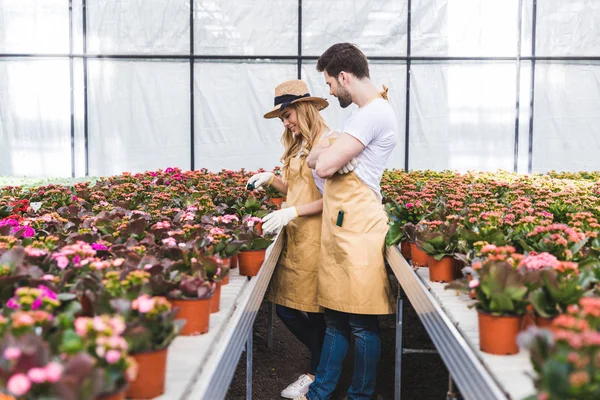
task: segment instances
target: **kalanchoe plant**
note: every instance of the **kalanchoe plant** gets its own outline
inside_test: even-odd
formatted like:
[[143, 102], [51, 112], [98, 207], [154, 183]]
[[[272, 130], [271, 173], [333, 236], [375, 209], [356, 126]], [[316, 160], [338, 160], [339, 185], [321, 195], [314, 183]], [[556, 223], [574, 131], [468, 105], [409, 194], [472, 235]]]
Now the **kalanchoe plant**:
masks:
[[596, 279], [592, 270], [588, 268], [579, 269], [578, 263], [557, 260], [554, 256], [548, 253], [527, 255], [519, 264], [519, 268], [537, 272], [540, 278], [530, 285], [529, 299], [537, 315], [547, 318], [554, 317], [560, 313], [564, 313], [569, 305], [577, 304], [582, 297], [592, 286]]
[[406, 203], [396, 200], [398, 201], [391, 201], [386, 204], [386, 211], [390, 219], [388, 231], [386, 237], [386, 246], [394, 246], [404, 240], [409, 239], [404, 228], [408, 224], [416, 224], [429, 215], [426, 204], [420, 201]]
[[131, 302], [121, 299], [117, 299], [113, 301], [113, 305], [117, 311], [128, 321], [124, 335], [129, 343], [129, 348], [131, 353], [143, 352], [163, 349], [168, 346], [178, 334], [185, 323], [183, 320], [175, 320], [178, 309], [172, 307], [170, 302], [164, 297], [157, 296], [153, 297], [144, 294]]
[[119, 391], [125, 386], [127, 381], [135, 380], [137, 365], [134, 359], [129, 356], [129, 346], [126, 340], [122, 336], [126, 327], [123, 317], [117, 316], [102, 315], [91, 318], [85, 317], [76, 318], [72, 323], [65, 326], [60, 339], [59, 350], [63, 355], [72, 356], [84, 352], [88, 354], [94, 358], [96, 367], [102, 370], [103, 379], [101, 392], [108, 394]]
[[600, 297], [584, 297], [579, 301], [579, 305], [572, 305], [568, 307], [568, 313], [558, 316], [552, 323], [553, 334], [544, 329], [531, 328], [527, 331], [520, 334], [519, 339], [520, 346], [529, 351], [533, 367], [536, 374], [534, 381], [538, 394], [530, 396], [527, 400], [551, 400], [574, 399], [588, 400], [600, 398]]
[[416, 240], [416, 245], [429, 255], [434, 257], [438, 261], [447, 256], [453, 257], [458, 249], [457, 221], [454, 219], [449, 221], [431, 221], [423, 220], [417, 225]]
[[241, 226], [237, 229], [236, 235], [243, 244], [242, 247], [243, 250], [263, 250], [269, 247], [272, 242], [273, 242], [272, 235], [264, 235], [258, 232], [258, 231], [255, 225], [263, 221], [260, 218], [249, 216], [243, 218]]
[[511, 247], [497, 247], [489, 244], [488, 248], [483, 249], [484, 259], [480, 261], [475, 261], [472, 267], [467, 267], [462, 271], [472, 273], [473, 278], [470, 282], [467, 278], [457, 280], [446, 286], [446, 289], [454, 289], [468, 292], [474, 288], [476, 295], [476, 306], [478, 310], [495, 316], [512, 315], [524, 315], [527, 304], [528, 285], [536, 279], [535, 275], [524, 269], [516, 268], [523, 256], [515, 253], [515, 249]]
[[101, 390], [102, 384], [102, 370], [96, 367], [93, 358], [88, 354], [81, 352], [61, 360], [52, 356], [49, 346], [33, 333], [19, 338], [8, 335], [4, 336], [0, 345], [0, 391], [24, 400], [54, 399], [77, 400], [94, 400]]
[[523, 238], [518, 241], [526, 252], [534, 251], [539, 253], [546, 252], [555, 256], [558, 260], [565, 261], [580, 261], [586, 257], [582, 251], [588, 239], [583, 233], [563, 224], [552, 224], [545, 226], [537, 226]]

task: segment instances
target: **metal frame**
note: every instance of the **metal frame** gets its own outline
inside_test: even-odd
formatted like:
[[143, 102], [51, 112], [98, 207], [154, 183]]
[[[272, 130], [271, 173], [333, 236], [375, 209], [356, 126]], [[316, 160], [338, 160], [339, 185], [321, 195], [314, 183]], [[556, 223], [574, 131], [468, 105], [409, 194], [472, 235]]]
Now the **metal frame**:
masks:
[[[232, 380], [242, 353], [246, 348], [246, 369], [247, 400], [251, 400], [252, 392], [252, 336], [254, 323], [273, 272], [282, 250], [284, 241], [283, 234], [279, 234], [264, 262], [258, 275], [252, 278], [244, 290], [245, 294], [240, 299], [225, 331], [220, 333], [221, 337], [219, 343], [209, 358], [198, 370], [181, 398], [186, 399], [208, 399], [213, 400], [224, 399]], [[202, 374], [202, 380], [198, 379]]]
[[[457, 384], [463, 397], [468, 400], [508, 400], [507, 396], [493, 377], [477, 357], [475, 353], [429, 292], [403, 257], [397, 247], [389, 247], [386, 252], [386, 258], [391, 268], [418, 315], [451, 375], [449, 379], [449, 388], [447, 398], [451, 398], [454, 391], [453, 381]], [[396, 347], [396, 359], [397, 383], [400, 378], [402, 360]], [[400, 399], [400, 388], [397, 384], [395, 396], [396, 400]], [[402, 326], [402, 314], [400, 310], [397, 328]], [[403, 299], [399, 298], [399, 306]]]
[[[8, 53], [0, 54], [0, 58], [17, 58], [50, 59], [62, 58], [70, 60], [71, 120], [71, 156], [72, 176], [76, 176], [75, 159], [75, 136], [73, 59], [83, 59], [84, 128], [85, 176], [89, 176], [89, 149], [88, 68], [88, 59], [125, 60], [175, 60], [188, 61], [190, 65], [190, 169], [195, 170], [195, 156], [194, 65], [196, 61], [207, 60], [256, 61], [260, 62], [279, 61], [297, 61], [297, 78], [302, 79], [302, 62], [318, 60], [318, 55], [302, 55], [302, 0], [298, 0], [298, 38], [297, 55], [223, 55], [195, 54], [194, 41], [194, 0], [189, 0], [190, 49], [188, 54], [87, 54], [87, 0], [82, 0], [83, 33], [83, 50], [82, 54], [73, 52], [73, 0], [69, 0], [69, 53]], [[502, 61], [515, 62], [517, 73], [514, 160], [514, 172], [518, 170], [519, 141], [520, 81], [520, 61], [531, 61], [531, 86], [529, 130], [528, 163], [528, 172], [531, 173], [533, 168], [533, 155], [534, 125], [533, 121], [535, 86], [535, 71], [536, 61], [600, 61], [600, 56], [576, 57], [552, 57], [536, 56], [535, 51], [537, 16], [537, 0], [531, 0], [533, 5], [532, 22], [532, 56], [521, 56], [521, 41], [523, 0], [519, 0], [518, 27], [519, 34], [517, 40], [518, 51], [516, 57], [485, 57], [415, 56], [411, 55], [412, 1], [408, 0], [407, 21], [407, 56], [369, 57], [370, 61], [397, 62], [406, 63], [406, 109], [404, 133], [405, 157], [404, 167], [407, 171], [410, 167], [410, 122], [411, 64], [415, 61], [448, 62], [455, 61], [498, 62]]]

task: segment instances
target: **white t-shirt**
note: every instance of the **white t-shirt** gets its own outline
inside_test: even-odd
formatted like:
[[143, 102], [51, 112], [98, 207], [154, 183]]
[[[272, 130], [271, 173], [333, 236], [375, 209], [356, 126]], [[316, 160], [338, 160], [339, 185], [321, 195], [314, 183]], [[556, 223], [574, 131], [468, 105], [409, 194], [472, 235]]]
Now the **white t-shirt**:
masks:
[[388, 101], [382, 98], [376, 98], [365, 106], [354, 111], [346, 120], [341, 131], [354, 137], [364, 145], [364, 149], [356, 158], [359, 163], [354, 171], [359, 178], [376, 193], [381, 200], [380, 184], [383, 172], [396, 145], [399, 130], [395, 113]]

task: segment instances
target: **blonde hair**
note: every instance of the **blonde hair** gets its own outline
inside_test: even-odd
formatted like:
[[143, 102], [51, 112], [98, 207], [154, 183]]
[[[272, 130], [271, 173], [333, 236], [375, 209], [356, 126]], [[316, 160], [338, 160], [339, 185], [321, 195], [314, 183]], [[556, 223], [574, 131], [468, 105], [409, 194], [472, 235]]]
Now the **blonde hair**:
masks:
[[[285, 128], [281, 141], [284, 147], [284, 152], [281, 160], [283, 164], [282, 173], [283, 180], [287, 181], [288, 177], [290, 160], [294, 157], [301, 151], [300, 158], [306, 158], [312, 149], [315, 141], [322, 132], [328, 129], [326, 124], [320, 113], [314, 104], [309, 102], [299, 102], [288, 106], [295, 108], [297, 123], [301, 135], [295, 136], [290, 129]], [[302, 149], [303, 141], [305, 145]]]

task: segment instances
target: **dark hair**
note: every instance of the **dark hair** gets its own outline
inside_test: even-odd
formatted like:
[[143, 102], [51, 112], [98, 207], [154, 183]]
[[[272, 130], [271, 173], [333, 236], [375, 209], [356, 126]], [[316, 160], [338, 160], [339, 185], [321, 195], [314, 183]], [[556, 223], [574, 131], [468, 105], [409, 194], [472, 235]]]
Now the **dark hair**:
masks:
[[317, 70], [320, 72], [326, 71], [328, 75], [337, 79], [340, 72], [343, 71], [351, 73], [360, 79], [370, 76], [368, 62], [366, 56], [358, 47], [350, 43], [338, 43], [333, 45], [321, 55], [317, 62]]

